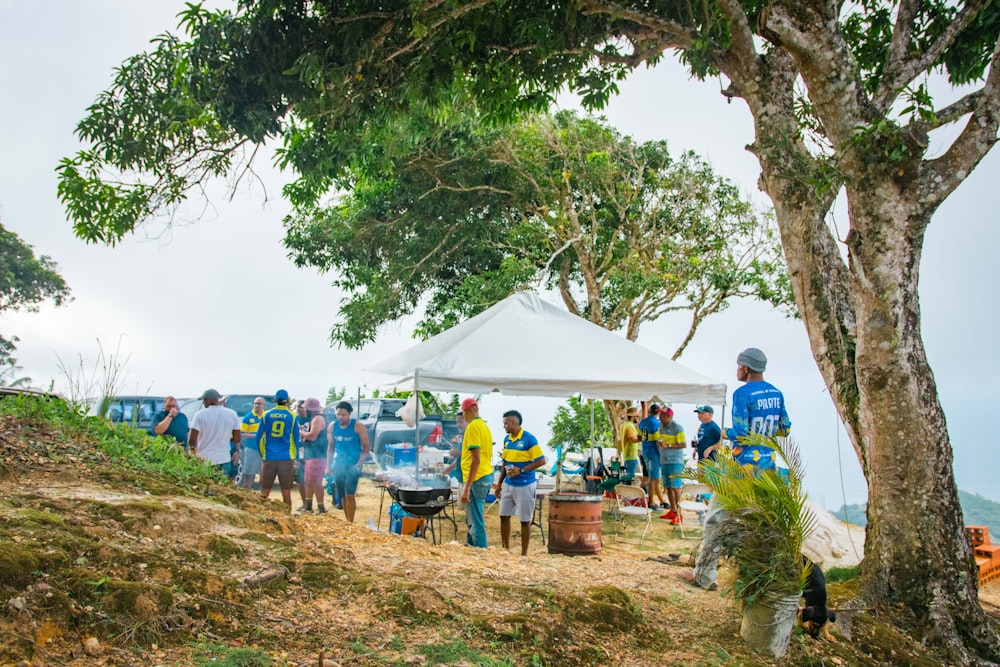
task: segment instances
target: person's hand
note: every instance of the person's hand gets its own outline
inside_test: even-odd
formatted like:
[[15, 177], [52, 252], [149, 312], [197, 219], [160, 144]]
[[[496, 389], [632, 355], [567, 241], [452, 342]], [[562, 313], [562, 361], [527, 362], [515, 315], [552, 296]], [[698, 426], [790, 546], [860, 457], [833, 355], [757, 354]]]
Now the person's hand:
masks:
[[466, 503], [466, 504], [470, 502], [470, 489], [464, 488], [462, 493], [461, 498], [462, 503]]
[[175, 407], [176, 408], [171, 408], [169, 412], [169, 416], [172, 418], [176, 417], [178, 413], [178, 409]]

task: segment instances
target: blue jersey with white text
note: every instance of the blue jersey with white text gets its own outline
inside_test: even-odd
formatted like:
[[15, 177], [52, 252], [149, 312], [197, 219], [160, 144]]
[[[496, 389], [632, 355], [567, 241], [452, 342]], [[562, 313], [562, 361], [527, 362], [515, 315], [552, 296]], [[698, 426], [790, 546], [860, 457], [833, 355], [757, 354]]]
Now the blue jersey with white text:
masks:
[[734, 453], [738, 452], [735, 458], [742, 464], [749, 464], [764, 469], [774, 468], [776, 456], [770, 447], [757, 445], [741, 447], [738, 440], [750, 434], [757, 434], [772, 437], [787, 435], [792, 424], [787, 413], [783, 393], [766, 381], [753, 381], [745, 384], [734, 392], [732, 413], [733, 426], [727, 430], [727, 438], [733, 441]]

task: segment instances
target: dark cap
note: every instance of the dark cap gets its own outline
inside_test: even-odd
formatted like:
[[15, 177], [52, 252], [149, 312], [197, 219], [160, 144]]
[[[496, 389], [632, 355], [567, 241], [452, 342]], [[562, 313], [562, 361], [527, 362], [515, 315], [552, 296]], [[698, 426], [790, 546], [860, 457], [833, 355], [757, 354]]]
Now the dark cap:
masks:
[[283, 389], [280, 389], [275, 392], [274, 398], [276, 402], [287, 402], [289, 399], [289, 395], [287, 391]]
[[714, 410], [712, 406], [704, 405], [696, 408], [693, 412], [700, 413], [706, 412], [704, 413], [714, 414]]
[[211, 399], [218, 400], [221, 398], [221, 394], [217, 390], [213, 389], [206, 389], [203, 393], [199, 398], [200, 400]]

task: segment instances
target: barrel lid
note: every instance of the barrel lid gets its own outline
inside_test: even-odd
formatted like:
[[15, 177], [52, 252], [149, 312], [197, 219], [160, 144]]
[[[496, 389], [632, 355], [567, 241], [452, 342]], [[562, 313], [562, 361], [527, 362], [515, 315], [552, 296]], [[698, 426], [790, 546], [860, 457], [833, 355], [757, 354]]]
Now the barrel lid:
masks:
[[601, 496], [597, 495], [577, 493], [568, 493], [562, 492], [560, 493], [551, 493], [548, 497], [550, 502], [554, 501], [565, 502], [595, 502], [600, 503], [604, 501]]

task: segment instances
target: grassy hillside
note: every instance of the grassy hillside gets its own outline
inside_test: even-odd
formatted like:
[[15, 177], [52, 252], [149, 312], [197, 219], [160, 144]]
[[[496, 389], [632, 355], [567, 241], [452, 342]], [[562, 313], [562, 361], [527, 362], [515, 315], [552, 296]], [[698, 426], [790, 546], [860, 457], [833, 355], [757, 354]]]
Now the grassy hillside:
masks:
[[[983, 525], [988, 527], [995, 543], [1000, 543], [1000, 503], [991, 500], [977, 494], [969, 493], [959, 490], [959, 500], [962, 507], [966, 525]], [[836, 517], [849, 523], [863, 527], [867, 525], [866, 504], [851, 504], [832, 512]]]
[[[547, 553], [536, 532], [527, 559], [493, 546], [486, 551], [460, 546], [459, 530], [439, 526], [446, 544], [390, 534], [347, 523], [337, 515], [291, 517], [281, 504], [235, 488], [168, 442], [72, 413], [60, 403], [18, 399], [0, 400], [0, 664], [78, 666], [261, 667], [481, 665], [498, 667], [528, 665], [674, 665], [748, 667], [780, 664], [753, 654], [739, 637], [740, 612], [725, 594], [693, 589], [680, 582], [670, 551], [685, 554], [698, 542], [694, 518], [685, 537], [658, 520], [641, 546], [634, 525], [621, 542], [615, 539], [616, 524], [609, 511], [603, 515], [603, 552], [598, 556], [571, 558]], [[836, 642], [816, 641], [796, 630], [782, 667], [907, 665], [930, 667], [941, 662], [905, 633], [897, 614], [870, 614], [845, 608], [856, 592], [856, 581], [829, 583], [830, 605], [840, 607]], [[364, 479], [358, 493], [361, 524], [380, 515], [378, 490]], [[487, 515], [491, 544], [497, 545], [496, 510]], [[719, 586], [725, 590], [733, 575], [723, 566]]]

